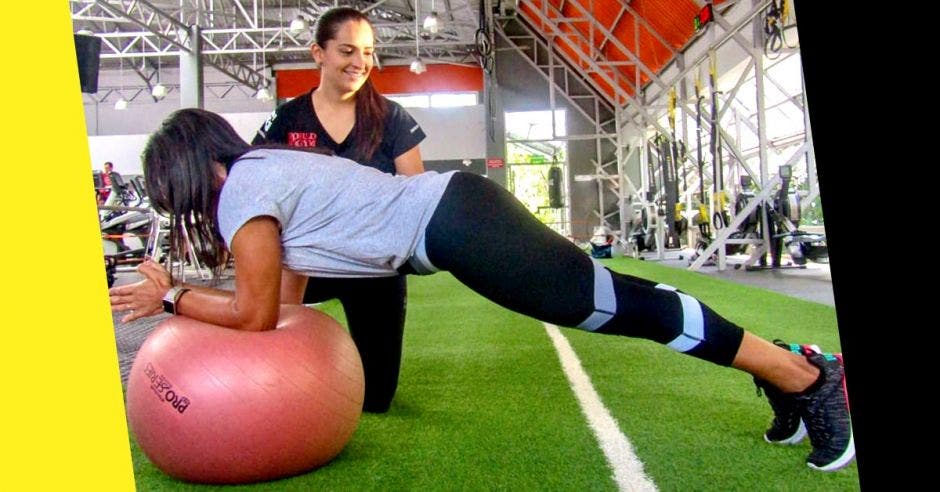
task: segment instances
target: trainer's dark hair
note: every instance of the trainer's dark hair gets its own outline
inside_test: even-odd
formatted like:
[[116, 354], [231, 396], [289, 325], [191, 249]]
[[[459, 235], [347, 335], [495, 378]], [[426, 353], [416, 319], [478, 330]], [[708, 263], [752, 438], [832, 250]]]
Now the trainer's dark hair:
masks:
[[170, 217], [170, 245], [175, 258], [184, 258], [187, 237], [199, 261], [211, 269], [218, 276], [224, 268], [228, 258], [228, 253], [218, 228], [217, 207], [222, 182], [213, 163], [221, 163], [229, 170], [233, 163], [251, 148], [221, 116], [205, 110], [189, 108], [175, 111], [150, 138], [142, 154], [143, 167], [147, 192], [155, 210]]
[[[352, 140], [360, 144], [357, 150], [356, 160], [364, 163], [368, 163], [380, 145], [384, 131], [385, 118], [388, 112], [387, 100], [377, 92], [372, 84], [371, 79], [367, 79], [356, 94], [356, 123]], [[324, 12], [319, 18], [316, 25], [314, 40], [320, 48], [325, 50], [327, 42], [336, 38], [337, 32], [346, 21], [366, 22], [374, 32], [374, 28], [367, 15], [351, 7], [337, 7]]]

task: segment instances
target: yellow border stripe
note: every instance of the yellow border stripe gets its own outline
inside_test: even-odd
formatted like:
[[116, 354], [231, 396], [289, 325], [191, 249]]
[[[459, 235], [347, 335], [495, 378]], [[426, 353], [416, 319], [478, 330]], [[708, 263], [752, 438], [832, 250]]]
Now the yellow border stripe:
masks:
[[107, 289], [97, 219], [70, 15], [67, 2], [19, 2], [8, 5], [7, 25], [0, 32], [6, 49], [0, 91], [4, 96], [2, 123], [4, 188], [0, 193], [3, 215], [0, 254], [3, 263], [2, 326], [4, 336], [0, 344], [0, 370], [3, 400], [0, 490], [133, 490], [134, 485], [113, 328], [107, 300]]

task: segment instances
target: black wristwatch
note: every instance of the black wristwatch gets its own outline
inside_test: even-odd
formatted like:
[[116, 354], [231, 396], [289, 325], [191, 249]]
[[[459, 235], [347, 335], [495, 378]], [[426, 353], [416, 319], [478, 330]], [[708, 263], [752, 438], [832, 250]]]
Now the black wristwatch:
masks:
[[163, 298], [163, 308], [165, 312], [172, 314], [177, 314], [177, 303], [182, 295], [190, 290], [190, 289], [177, 286], [172, 286], [167, 292]]

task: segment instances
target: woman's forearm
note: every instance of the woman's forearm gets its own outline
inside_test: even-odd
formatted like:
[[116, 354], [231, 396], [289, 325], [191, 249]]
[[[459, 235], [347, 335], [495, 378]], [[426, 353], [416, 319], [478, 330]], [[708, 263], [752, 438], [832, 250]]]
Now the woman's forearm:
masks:
[[254, 306], [244, 306], [239, 303], [235, 292], [227, 290], [195, 286], [184, 284], [183, 288], [190, 289], [178, 299], [176, 309], [177, 314], [201, 321], [239, 330], [252, 331], [259, 331], [270, 330], [276, 327], [277, 317], [266, 316]]
[[[175, 312], [197, 320], [240, 330], [259, 331], [275, 329], [278, 318], [282, 269], [280, 259], [280, 246], [277, 223], [266, 217], [249, 220], [236, 234], [234, 250], [236, 270], [235, 291], [217, 289], [186, 284], [178, 286], [189, 290], [176, 298]], [[152, 260], [147, 259], [136, 269], [145, 279], [137, 283], [111, 288], [109, 293], [113, 311], [129, 312], [121, 319], [124, 323], [163, 312], [163, 299], [173, 286], [172, 279], [168, 271]]]

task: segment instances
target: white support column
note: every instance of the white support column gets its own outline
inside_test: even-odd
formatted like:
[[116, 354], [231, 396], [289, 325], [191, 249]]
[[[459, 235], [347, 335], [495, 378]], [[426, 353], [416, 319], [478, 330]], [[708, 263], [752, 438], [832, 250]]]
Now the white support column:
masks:
[[[760, 182], [760, 187], [765, 190], [769, 180], [767, 148], [768, 143], [767, 138], [765, 103], [763, 49], [762, 37], [763, 31], [761, 19], [754, 19], [754, 36], [752, 50], [755, 74], [756, 110], [758, 133], [758, 147]], [[767, 211], [767, 207], [763, 207], [761, 216], [764, 246], [769, 247], [773, 238], [769, 235], [769, 219]], [[759, 2], [755, 0], [755, 4]]]
[[803, 107], [804, 127], [805, 141], [807, 145], [806, 155], [807, 169], [807, 177], [810, 187], [808, 195], [801, 213], [805, 212], [812, 204], [819, 193], [817, 176], [816, 175], [816, 168], [815, 157], [808, 104], [808, 100], [806, 97], [805, 80], [801, 69], [801, 82], [803, 89], [802, 99]]
[[180, 39], [186, 39], [190, 51], [181, 50], [180, 55], [180, 108], [204, 108], [203, 87], [203, 66], [201, 56], [201, 35], [199, 26], [193, 25], [188, 31], [180, 30]]
[[[677, 158], [678, 165], [677, 168], [683, 177], [683, 186], [684, 184], [683, 195], [678, 198], [684, 201], [685, 207], [682, 216], [688, 220], [692, 217], [689, 213], [692, 209], [692, 197], [689, 191], [687, 175], [687, 165], [689, 161], [683, 157], [688, 155], [689, 132], [688, 127], [688, 122], [689, 116], [686, 102], [689, 98], [688, 83], [687, 78], [684, 77], [679, 80], [679, 104], [677, 104], [681, 120], [681, 141], [683, 145]], [[697, 232], [696, 228], [691, 227], [691, 219], [687, 224], [686, 240], [689, 247], [694, 246]], [[685, 53], [679, 53], [676, 58], [677, 67], [681, 70], [685, 72]], [[683, 147], [685, 151], [683, 156], [682, 153]]]
[[633, 152], [625, 155], [624, 150], [626, 146], [623, 127], [620, 122], [621, 118], [622, 108], [616, 106], [614, 116], [615, 130], [617, 137], [615, 152], [617, 161], [618, 181], [618, 193], [617, 197], [618, 201], [620, 224], [620, 228], [619, 237], [622, 245], [628, 245], [631, 249], [625, 252], [634, 255], [638, 254], [634, 246], [630, 243], [627, 235], [628, 231], [632, 232], [627, 225], [633, 221], [633, 198], [628, 202], [626, 199], [628, 193], [633, 194], [638, 192], [632, 185], [628, 177], [627, 160]]
[[[604, 194], [605, 184], [603, 179], [597, 179], [596, 182], [598, 190], [598, 212], [600, 225], [605, 226], [609, 225], [606, 219], [606, 212], [604, 204]], [[600, 175], [603, 170], [602, 161], [603, 161], [602, 148], [602, 141], [600, 137], [595, 140], [595, 158], [597, 163], [597, 174]], [[595, 133], [599, 135], [604, 133], [600, 123], [600, 107], [599, 102], [596, 98], [593, 105], [594, 113], [594, 121]], [[622, 231], [617, 235], [622, 238]], [[618, 188], [618, 192], [622, 188]]]
[[556, 109], [555, 94], [556, 89], [555, 74], [555, 60], [554, 55], [555, 51], [554, 46], [555, 44], [554, 35], [550, 34], [546, 37], [550, 47], [548, 51], [549, 59], [549, 64], [548, 68], [549, 72], [549, 82], [547, 86], [549, 93], [549, 101], [551, 122], [552, 138], [557, 137], [556, 119], [555, 114]]

